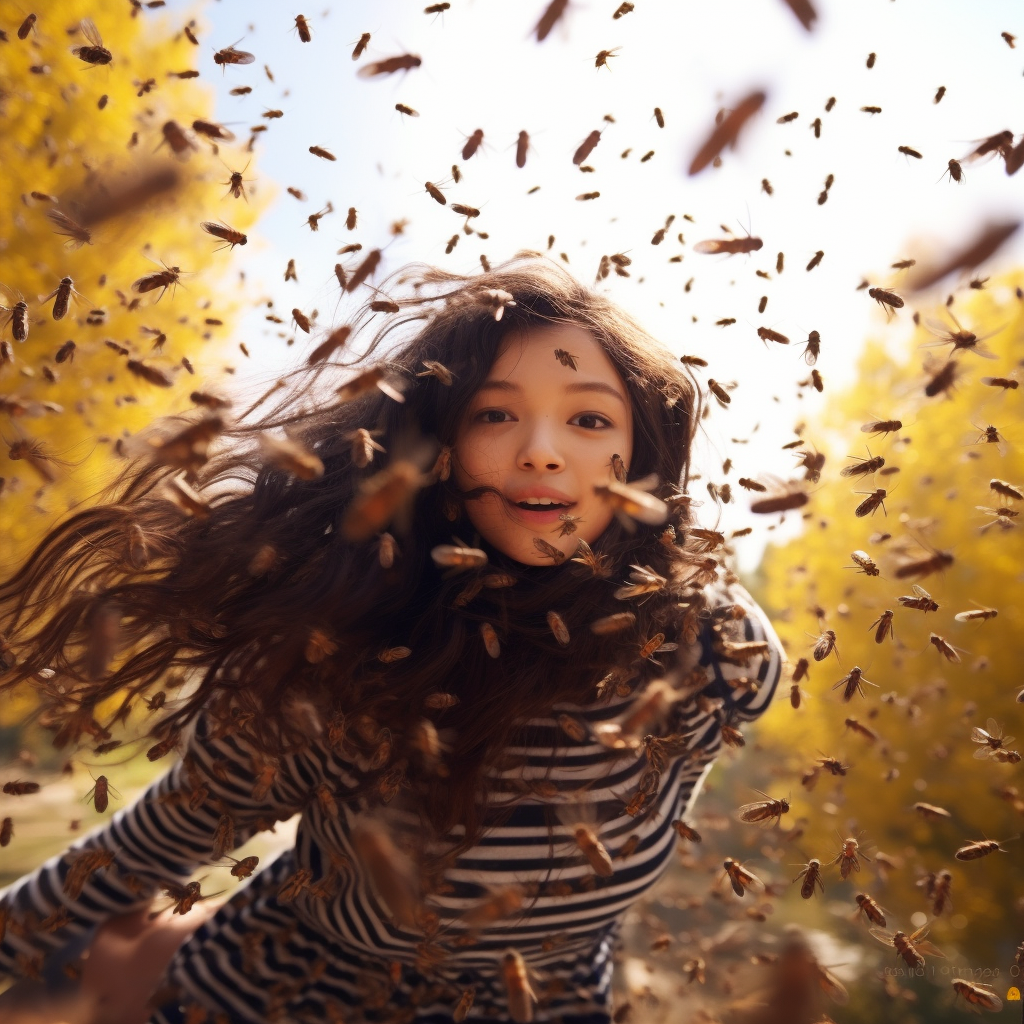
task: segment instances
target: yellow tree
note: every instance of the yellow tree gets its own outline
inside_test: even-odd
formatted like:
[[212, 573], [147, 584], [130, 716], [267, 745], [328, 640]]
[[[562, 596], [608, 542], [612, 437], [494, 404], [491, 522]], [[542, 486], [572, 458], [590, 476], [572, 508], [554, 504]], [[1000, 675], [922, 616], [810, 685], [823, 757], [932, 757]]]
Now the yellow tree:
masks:
[[[0, 80], [0, 136], [4, 141], [4, 188], [0, 197], [0, 313], [0, 571], [10, 572], [56, 516], [96, 493], [117, 470], [116, 444], [164, 412], [186, 409], [206, 370], [223, 358], [236, 305], [222, 298], [232, 262], [223, 242], [200, 229], [202, 222], [225, 222], [244, 232], [256, 217], [237, 176], [250, 156], [238, 147], [228, 152], [211, 117], [212, 92], [196, 79], [201, 49], [160, 12], [63, 0], [31, 15], [13, 0], [0, 2], [0, 25], [6, 36]], [[8, 724], [18, 719], [25, 708], [8, 704], [0, 713]], [[51, 294], [70, 278], [70, 299]]]
[[[897, 357], [875, 342], [863, 356], [857, 386], [836, 398], [806, 437], [829, 454], [819, 485], [812, 489], [802, 536], [767, 553], [760, 594], [779, 626], [791, 660], [787, 685], [800, 659], [807, 659], [807, 677], [792, 686], [800, 708], [780, 707], [764, 720], [759, 737], [774, 748], [783, 776], [794, 780], [793, 812], [808, 819], [799, 848], [822, 862], [828, 899], [844, 901], [852, 915], [857, 892], [873, 896], [888, 909], [888, 927], [907, 931], [933, 917], [931, 940], [968, 967], [1009, 969], [1024, 932], [1020, 841], [1007, 841], [1024, 826], [1020, 756], [1007, 736], [1024, 737], [1024, 709], [1020, 663], [1024, 610], [1020, 601], [1024, 543], [1018, 512], [1024, 507], [1024, 451], [1019, 340], [1024, 334], [1024, 307], [1019, 276], [994, 283], [948, 310], [924, 311], [914, 342], [921, 347]], [[859, 867], [843, 882], [833, 861], [847, 836], [859, 840]], [[790, 909], [803, 903], [793, 892]], [[950, 899], [940, 899], [948, 881]]]

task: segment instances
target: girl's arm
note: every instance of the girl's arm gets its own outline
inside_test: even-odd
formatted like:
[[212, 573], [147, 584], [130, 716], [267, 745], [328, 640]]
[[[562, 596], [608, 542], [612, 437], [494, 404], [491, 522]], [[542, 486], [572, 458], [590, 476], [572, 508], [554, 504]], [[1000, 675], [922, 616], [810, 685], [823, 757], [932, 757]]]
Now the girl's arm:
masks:
[[[222, 858], [214, 843], [219, 843], [229, 853], [257, 832], [300, 811], [314, 786], [309, 760], [290, 755], [275, 766], [265, 766], [250, 746], [236, 736], [212, 737], [216, 725], [209, 716], [201, 715], [184, 757], [130, 806], [116, 813], [112, 820], [0, 893], [0, 922], [6, 922], [6, 935], [0, 927], [0, 971], [32, 975], [41, 964], [42, 958], [109, 917], [145, 907], [165, 883], [184, 884], [196, 868]], [[235, 836], [225, 835], [229, 820]]]
[[[740, 643], [747, 642], [768, 644], [766, 655], [751, 657], [747, 662], [723, 660], [716, 651], [710, 625], [703, 630], [701, 664], [706, 667], [709, 680], [714, 680], [705, 691], [709, 696], [720, 698], [725, 702], [723, 709], [729, 721], [751, 722], [765, 712], [776, 692], [785, 656], [781, 642], [763, 611], [744, 588], [736, 583], [725, 589], [715, 588], [709, 596], [709, 607], [712, 612], [712, 624], [720, 619], [715, 613], [717, 609], [739, 606], [745, 613], [742, 618], [731, 620], [729, 626], [730, 639]], [[750, 685], [736, 686], [729, 682], [742, 678], [756, 681], [756, 689]]]

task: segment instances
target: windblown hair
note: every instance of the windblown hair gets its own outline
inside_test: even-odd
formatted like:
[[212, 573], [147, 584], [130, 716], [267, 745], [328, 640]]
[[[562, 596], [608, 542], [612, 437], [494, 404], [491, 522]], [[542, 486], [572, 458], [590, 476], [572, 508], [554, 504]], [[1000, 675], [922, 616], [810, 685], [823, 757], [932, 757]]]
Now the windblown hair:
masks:
[[[162, 445], [132, 459], [96, 505], [53, 527], [15, 574], [0, 585], [0, 630], [10, 646], [0, 657], [0, 689], [29, 681], [44, 694], [44, 719], [60, 748], [89, 737], [100, 744], [148, 698], [154, 759], [174, 748], [185, 725], [205, 708], [256, 746], [267, 762], [310, 741], [310, 724], [363, 770], [364, 792], [386, 801], [403, 785], [419, 792], [425, 817], [441, 835], [462, 824], [468, 842], [481, 828], [480, 796], [522, 722], [552, 713], [554, 704], [592, 704], [600, 691], [638, 690], [657, 670], [638, 653], [654, 634], [692, 646], [709, 568], [698, 543], [688, 542], [689, 504], [684, 492], [700, 399], [693, 383], [671, 354], [610, 301], [589, 291], [548, 260], [524, 255], [474, 278], [415, 266], [391, 282], [400, 309], [359, 353], [347, 348], [290, 372], [234, 423], [206, 417], [212, 442], [178, 451], [170, 436], [198, 423], [195, 414], [163, 425]], [[433, 546], [475, 537], [465, 511], [466, 495], [430, 468], [438, 452], [453, 445], [461, 416], [510, 335], [550, 323], [576, 325], [589, 331], [613, 362], [630, 396], [634, 442], [629, 480], [655, 474], [671, 509], [668, 526], [627, 528], [615, 519], [592, 547], [611, 571], [602, 576], [580, 561], [527, 567], [486, 546], [489, 565], [468, 571], [442, 570], [430, 558]], [[389, 567], [379, 532], [353, 541], [352, 511], [400, 462], [419, 461], [422, 474], [388, 527], [398, 547]], [[323, 462], [323, 474], [305, 480], [267, 458], [264, 438], [283, 432]], [[647, 566], [669, 582], [645, 601], [615, 599], [632, 565]], [[338, 387], [374, 367], [405, 394], [402, 404], [375, 387], [339, 401]], [[609, 636], [593, 635], [590, 622], [625, 609], [637, 614], [633, 627]], [[168, 498], [168, 485], [181, 473], [204, 502], [188, 512]], [[362, 427], [386, 450], [361, 468], [353, 438]], [[559, 645], [546, 620], [551, 609], [563, 617], [572, 640]], [[492, 625], [501, 643], [500, 657], [489, 657], [479, 628]], [[440, 764], [423, 746], [432, 722], [442, 742]], [[492, 288], [514, 296], [498, 321]], [[450, 370], [450, 384], [424, 368], [431, 360]], [[118, 696], [121, 705], [102, 722], [98, 709]], [[391, 659], [396, 647], [412, 649], [408, 657]]]

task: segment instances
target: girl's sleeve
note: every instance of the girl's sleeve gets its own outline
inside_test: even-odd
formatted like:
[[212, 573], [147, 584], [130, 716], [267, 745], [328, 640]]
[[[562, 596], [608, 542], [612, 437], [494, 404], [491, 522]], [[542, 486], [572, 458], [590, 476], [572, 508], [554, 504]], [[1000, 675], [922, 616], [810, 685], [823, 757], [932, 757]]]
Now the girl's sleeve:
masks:
[[135, 803], [117, 812], [111, 820], [0, 893], [0, 973], [37, 974], [42, 958], [82, 935], [107, 918], [145, 907], [165, 883], [184, 884], [197, 867], [215, 862], [214, 842], [223, 839], [227, 815], [235, 835], [225, 846], [229, 852], [276, 821], [288, 819], [304, 805], [314, 784], [308, 767], [295, 756], [284, 758], [275, 767], [264, 767], [251, 747], [235, 736], [214, 736], [215, 723], [205, 714], [198, 721], [182, 761], [151, 785]]
[[[736, 583], [726, 588], [717, 588], [711, 592], [709, 606], [711, 617], [701, 636], [701, 665], [705, 667], [710, 682], [704, 693], [724, 702], [723, 710], [727, 721], [751, 722], [764, 713], [776, 693], [785, 657], [781, 642], [763, 611], [744, 588]], [[741, 645], [749, 643], [766, 645], [761, 652], [748, 657]]]

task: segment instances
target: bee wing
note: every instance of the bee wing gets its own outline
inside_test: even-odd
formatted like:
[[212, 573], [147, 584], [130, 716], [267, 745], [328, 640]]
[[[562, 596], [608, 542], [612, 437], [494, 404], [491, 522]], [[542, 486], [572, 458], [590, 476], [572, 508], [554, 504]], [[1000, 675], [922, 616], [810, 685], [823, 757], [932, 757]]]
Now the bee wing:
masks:
[[893, 946], [893, 932], [877, 927], [873, 927], [869, 929], [869, 933], [879, 941], [886, 945]]
[[925, 940], [923, 941], [914, 941], [914, 945], [919, 952], [924, 955], [928, 955], [945, 959], [946, 955], [929, 941]]
[[761, 820], [766, 805], [764, 801], [758, 801], [742, 805], [737, 812], [738, 819], [745, 822], [755, 822]]
[[[995, 752], [995, 750], [987, 745], [982, 746], [975, 750], [973, 755], [974, 759], [992, 759]], [[975, 742], [985, 743], [987, 741], [981, 740], [975, 740]]]
[[83, 33], [90, 43], [94, 46], [102, 47], [102, 39], [95, 25], [92, 20], [87, 18], [80, 21], [80, 26]]
[[716, 254], [727, 250], [724, 247], [728, 244], [721, 240], [705, 240], [699, 242], [694, 245], [694, 251], [706, 254]]
[[231, 50], [234, 56], [234, 63], [241, 65], [247, 65], [253, 63], [255, 60], [255, 56], [251, 53], [244, 51], [238, 51], [233, 49], [233, 46]]

